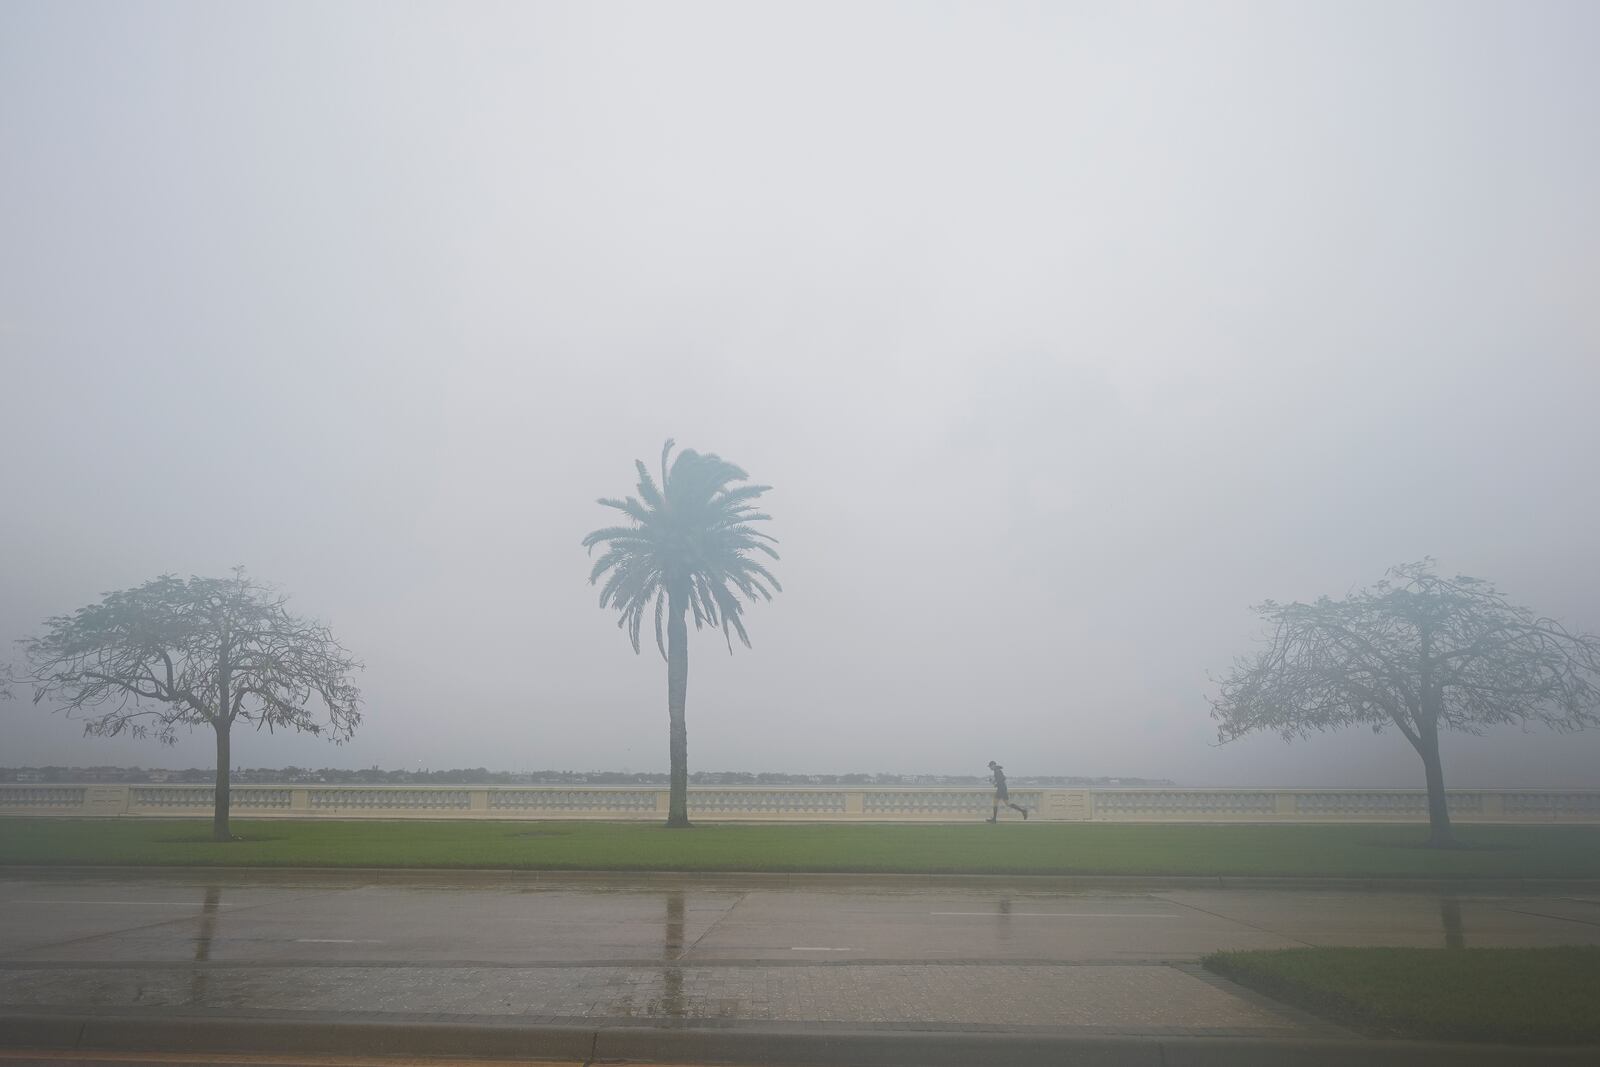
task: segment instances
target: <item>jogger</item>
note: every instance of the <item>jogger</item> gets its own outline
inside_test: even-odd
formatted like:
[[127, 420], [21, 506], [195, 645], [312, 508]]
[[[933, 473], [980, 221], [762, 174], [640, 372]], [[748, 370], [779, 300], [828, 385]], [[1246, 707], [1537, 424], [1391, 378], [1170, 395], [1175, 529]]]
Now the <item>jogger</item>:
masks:
[[993, 823], [997, 822], [999, 807], [1003, 804], [1021, 813], [1026, 822], [1029, 812], [1025, 807], [1010, 801], [1006, 779], [1001, 766], [993, 761], [989, 761], [988, 765], [991, 770], [993, 782], [995, 786], [993, 813], [987, 822]]

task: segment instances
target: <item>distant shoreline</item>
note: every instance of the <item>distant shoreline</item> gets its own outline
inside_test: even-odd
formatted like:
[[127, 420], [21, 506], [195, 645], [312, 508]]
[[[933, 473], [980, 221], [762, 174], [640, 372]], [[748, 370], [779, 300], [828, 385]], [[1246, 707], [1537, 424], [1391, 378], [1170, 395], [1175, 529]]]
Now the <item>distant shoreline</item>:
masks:
[[[388, 770], [375, 767], [357, 770], [334, 768], [309, 769], [291, 766], [280, 768], [239, 768], [229, 776], [233, 785], [306, 783], [311, 784], [509, 785], [669, 785], [667, 772], [587, 771], [538, 770], [514, 772], [459, 768], [437, 771]], [[830, 774], [794, 774], [775, 772], [702, 771], [689, 774], [691, 786], [868, 786], [936, 786], [986, 788], [991, 783], [987, 776], [963, 775], [864, 773]], [[209, 784], [215, 779], [215, 768], [74, 767], [52, 766], [0, 767], [0, 782], [45, 783], [136, 783]], [[1013, 787], [1056, 788], [1176, 788], [1174, 780], [1134, 777], [1030, 776], [1014, 775], [1007, 779]]]

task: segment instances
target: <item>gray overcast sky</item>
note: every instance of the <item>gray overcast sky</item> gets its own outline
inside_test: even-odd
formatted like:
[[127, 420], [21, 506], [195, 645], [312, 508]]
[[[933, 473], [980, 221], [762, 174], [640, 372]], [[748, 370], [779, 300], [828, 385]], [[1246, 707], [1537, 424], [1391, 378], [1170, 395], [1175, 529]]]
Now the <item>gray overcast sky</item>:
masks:
[[[367, 723], [347, 747], [285, 735], [236, 738], [239, 764], [666, 768], [665, 667], [651, 651], [637, 658], [595, 601], [580, 540], [666, 437], [727, 456], [769, 484], [786, 593], [749, 613], [755, 649], [729, 658], [718, 636], [693, 643], [688, 712], [691, 768], [980, 772], [1159, 775], [1194, 784], [1422, 784], [1418, 760], [1394, 733], [1210, 746], [1206, 677], [1252, 646], [1251, 602], [1341, 593], [1427, 553], [1583, 630], [1600, 630], [1600, 421], [1600, 6], [1592, 3], [1060, 4], [97, 4], [8, 2], [0, 11], [0, 639], [160, 572], [219, 574], [241, 562], [328, 624], [366, 663]], [[1600, 785], [1600, 735], [1509, 734], [1446, 742], [1451, 785]], [[75, 724], [19, 701], [0, 706], [0, 762], [208, 765], [206, 733], [179, 745], [81, 739]]]

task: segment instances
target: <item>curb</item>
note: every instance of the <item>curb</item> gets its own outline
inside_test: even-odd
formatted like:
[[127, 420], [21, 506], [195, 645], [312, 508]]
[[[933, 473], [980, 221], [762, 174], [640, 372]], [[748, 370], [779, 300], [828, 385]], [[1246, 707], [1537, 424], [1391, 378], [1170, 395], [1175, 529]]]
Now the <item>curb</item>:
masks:
[[1291, 1063], [1301, 1067], [1359, 1064], [1363, 1067], [1471, 1067], [1504, 1064], [1593, 1064], [1600, 1055], [1595, 1047], [1553, 1048], [1424, 1042], [1270, 1038], [1044, 1035], [925, 1030], [823, 1032], [805, 1027], [748, 1029], [541, 1026], [516, 1023], [459, 1023], [311, 1022], [285, 1019], [0, 1015], [0, 1048], [66, 1052], [252, 1053], [265, 1055], [440, 1056], [494, 1059], [736, 1064], [754, 1067], [966, 1067], [979, 1062], [1014, 1067], [1053, 1067], [1065, 1063], [1115, 1067], [1258, 1067]]
[[1556, 891], [1600, 892], [1600, 878], [1410, 878], [1305, 876], [949, 873], [677, 871], [663, 870], [553, 870], [502, 868], [395, 867], [310, 867], [6, 864], [0, 860], [0, 875], [86, 875], [155, 878], [172, 876], [213, 878], [242, 874], [261, 880], [345, 876], [367, 880], [407, 881], [422, 878], [452, 878], [485, 882], [659, 881], [738, 883], [777, 885], [826, 885], [850, 883], [922, 886], [1030, 885], [1045, 888], [1110, 888], [1335, 889], [1358, 891], [1480, 892], [1529, 893]]

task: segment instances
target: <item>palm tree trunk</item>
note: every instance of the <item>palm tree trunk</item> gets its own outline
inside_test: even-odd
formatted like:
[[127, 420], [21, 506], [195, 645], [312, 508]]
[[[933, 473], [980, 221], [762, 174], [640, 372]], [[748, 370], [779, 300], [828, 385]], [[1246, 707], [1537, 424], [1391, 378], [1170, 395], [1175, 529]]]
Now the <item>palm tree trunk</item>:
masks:
[[686, 606], [675, 596], [669, 599], [669, 614], [667, 639], [668, 653], [669, 751], [670, 777], [668, 827], [677, 828], [690, 826], [687, 811], [687, 742], [685, 713], [688, 667], [687, 647], [688, 637], [685, 616]]
[[227, 842], [232, 840], [229, 824], [231, 747], [230, 736], [231, 724], [224, 720], [213, 723], [216, 734], [217, 762], [215, 785], [212, 837], [215, 842]]

